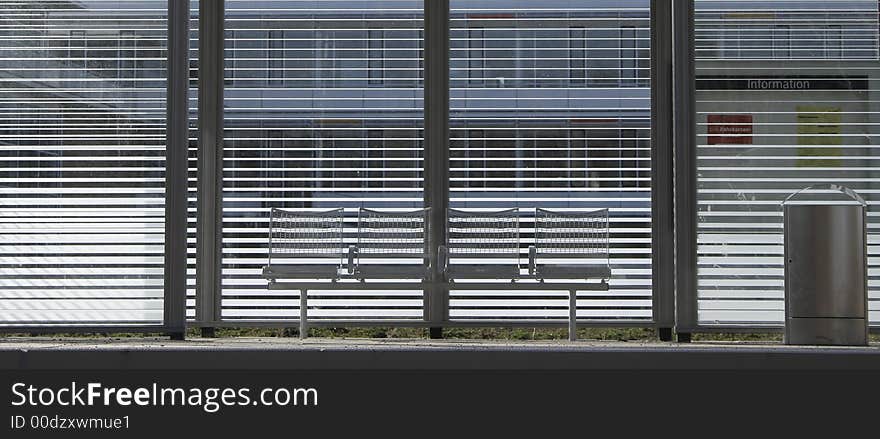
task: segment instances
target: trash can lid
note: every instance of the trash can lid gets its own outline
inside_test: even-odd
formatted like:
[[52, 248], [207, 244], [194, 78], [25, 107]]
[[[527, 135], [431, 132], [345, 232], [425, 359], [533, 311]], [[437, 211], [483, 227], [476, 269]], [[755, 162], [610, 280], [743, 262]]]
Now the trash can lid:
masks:
[[863, 198], [850, 188], [841, 185], [830, 183], [823, 183], [821, 184], [812, 185], [797, 191], [786, 197], [780, 205], [784, 206], [794, 201], [796, 197], [808, 191], [817, 190], [835, 191], [843, 194], [849, 197], [854, 201], [865, 207], [867, 206], [867, 202]]

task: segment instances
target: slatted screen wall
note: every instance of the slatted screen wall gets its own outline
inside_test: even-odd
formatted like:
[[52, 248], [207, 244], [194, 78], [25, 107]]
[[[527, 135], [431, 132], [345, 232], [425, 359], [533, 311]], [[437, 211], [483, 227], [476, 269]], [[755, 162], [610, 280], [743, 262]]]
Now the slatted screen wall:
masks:
[[[0, 4], [0, 201], [0, 325], [57, 324], [153, 324], [162, 322], [166, 1], [7, 1]], [[649, 1], [456, 1], [452, 1], [451, 207], [466, 209], [523, 209], [523, 251], [530, 242], [530, 214], [535, 207], [569, 210], [611, 209], [612, 276], [610, 293], [579, 295], [580, 318], [650, 319], [650, 286]], [[352, 219], [356, 208], [405, 209], [422, 207], [422, 1], [227, 1], [226, 154], [224, 165], [223, 316], [227, 319], [296, 318], [297, 294], [267, 291], [258, 271], [265, 262], [268, 211], [272, 207], [311, 210], [345, 207]], [[874, 146], [877, 142], [878, 14], [876, 1], [697, 1], [699, 237], [699, 319], [701, 324], [780, 325], [782, 320], [782, 247], [780, 202], [787, 194], [812, 183], [835, 182], [852, 187], [869, 201], [871, 321], [880, 321], [875, 203], [878, 190]], [[564, 295], [532, 293], [452, 292], [452, 319], [548, 319], [565, 317]], [[421, 291], [317, 293], [311, 318], [421, 318]], [[189, 275], [194, 275], [195, 146], [191, 143]], [[193, 13], [191, 44], [195, 74], [197, 22]], [[190, 98], [194, 111], [197, 82], [194, 78]]]
[[[696, 0], [696, 26], [698, 135], [698, 227], [699, 323], [706, 325], [783, 325], [783, 229], [780, 203], [794, 191], [816, 183], [838, 183], [852, 188], [869, 201], [869, 315], [874, 324], [880, 323], [880, 245], [877, 204], [880, 199], [880, 168], [878, 116], [880, 112], [880, 64], [878, 60], [878, 1], [718, 1]], [[828, 201], [840, 200], [827, 193], [819, 196]]]
[[165, 166], [166, 1], [6, 1], [0, 2], [0, 325], [66, 325], [161, 324], [163, 316], [163, 267]]
[[[451, 0], [451, 207], [461, 209], [521, 209], [521, 262], [526, 268], [528, 245], [534, 243], [534, 208], [581, 211], [609, 208], [612, 275], [609, 292], [578, 292], [578, 317], [582, 319], [651, 319], [651, 302], [650, 9], [647, 0], [520, 1], [508, 0]], [[516, 291], [451, 291], [451, 315], [453, 320], [568, 319], [568, 292]]]
[[[347, 218], [346, 237], [352, 241], [358, 207], [407, 210], [421, 208], [423, 203], [423, 93], [422, 74], [423, 2], [408, 0], [244, 1], [226, 0], [225, 132], [222, 294], [222, 313], [224, 320], [273, 319], [298, 319], [298, 292], [269, 291], [259, 272], [267, 262], [268, 215], [273, 207], [293, 210], [318, 211], [344, 207]], [[422, 319], [422, 290], [415, 291], [310, 291], [309, 319]]]

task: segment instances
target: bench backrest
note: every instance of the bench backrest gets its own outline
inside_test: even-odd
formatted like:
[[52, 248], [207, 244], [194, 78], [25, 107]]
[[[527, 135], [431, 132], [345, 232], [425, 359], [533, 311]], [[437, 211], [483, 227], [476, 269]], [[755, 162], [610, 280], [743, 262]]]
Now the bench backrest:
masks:
[[609, 265], [609, 210], [605, 209], [587, 212], [558, 212], [538, 208], [536, 212], [535, 221], [535, 246], [537, 257], [544, 260], [538, 263], [563, 263], [568, 264], [577, 263]]
[[518, 277], [519, 269], [520, 246], [519, 231], [519, 209], [515, 208], [501, 211], [487, 212], [448, 209], [447, 242], [448, 271], [453, 274], [466, 277], [471, 274], [481, 277], [492, 277], [496, 275], [500, 278]]
[[342, 208], [318, 212], [290, 211], [272, 207], [270, 216], [269, 239], [269, 263], [272, 264], [272, 259], [309, 259], [312, 263], [317, 262], [328, 264], [332, 262], [340, 266], [344, 263], [345, 247], [343, 241], [344, 212]]
[[373, 272], [384, 273], [388, 270], [393, 270], [396, 265], [401, 268], [401, 274], [412, 274], [413, 270], [426, 270], [428, 263], [427, 238], [429, 233], [428, 226], [428, 209], [402, 212], [388, 211], [380, 211], [362, 208], [359, 211], [357, 241], [357, 264], [360, 272], [367, 272], [361, 269], [366, 265], [383, 265], [382, 270]]
[[[358, 276], [362, 278], [420, 278], [427, 275], [429, 261], [427, 243], [429, 234], [428, 209], [399, 212], [360, 208], [358, 214], [356, 260], [347, 260], [353, 256], [344, 243], [344, 212], [342, 208], [318, 212], [292, 211], [272, 208], [269, 231], [269, 265], [286, 264], [286, 270], [308, 270], [310, 265], [319, 269], [344, 266], [347, 261], [355, 264]], [[536, 208], [534, 252], [530, 250], [530, 272], [534, 266], [538, 277], [553, 276], [567, 278], [610, 277], [609, 210], [605, 209], [588, 212], [559, 212]], [[519, 278], [520, 237], [518, 209], [489, 212], [468, 211], [449, 209], [448, 216], [445, 267], [450, 277]]]

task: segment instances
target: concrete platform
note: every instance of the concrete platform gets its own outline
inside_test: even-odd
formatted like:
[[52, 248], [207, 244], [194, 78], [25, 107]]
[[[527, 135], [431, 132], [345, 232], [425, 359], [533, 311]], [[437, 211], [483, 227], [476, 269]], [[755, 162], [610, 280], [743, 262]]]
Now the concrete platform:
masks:
[[7, 370], [91, 370], [182, 369], [224, 370], [237, 369], [264, 370], [532, 370], [536, 369], [557, 370], [826, 370], [880, 370], [880, 345], [874, 344], [868, 347], [795, 347], [776, 344], [706, 342], [689, 344], [651, 342], [549, 341], [493, 341], [374, 339], [339, 339], [245, 338], [193, 339], [177, 342], [161, 338], [72, 338], [68, 339], [0, 337], [0, 369]]

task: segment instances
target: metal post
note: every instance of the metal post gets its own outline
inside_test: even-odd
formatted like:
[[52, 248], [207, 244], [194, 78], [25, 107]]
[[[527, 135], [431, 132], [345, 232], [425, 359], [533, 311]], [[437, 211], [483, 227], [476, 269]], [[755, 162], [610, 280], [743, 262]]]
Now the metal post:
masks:
[[448, 287], [443, 281], [442, 267], [438, 265], [438, 253], [440, 246], [446, 243], [447, 211], [449, 200], [449, 0], [427, 0], [424, 7], [425, 39], [424, 103], [425, 123], [424, 169], [425, 173], [424, 204], [430, 208], [430, 231], [428, 243], [432, 273], [429, 286], [425, 292], [425, 320], [438, 325], [430, 328], [431, 338], [438, 338], [442, 336], [442, 324], [448, 321], [449, 309], [449, 294]]
[[299, 331], [299, 335], [300, 339], [306, 339], [308, 335], [308, 307], [307, 298], [308, 290], [302, 289], [300, 292], [300, 314]]
[[673, 186], [673, 106], [672, 73], [672, 6], [668, 0], [651, 0], [651, 146], [652, 168], [652, 246], [653, 318], [661, 341], [671, 341], [674, 323], [675, 291], [674, 263], [675, 253], [675, 228]]
[[696, 172], [695, 82], [694, 41], [694, 0], [675, 0], [673, 5], [673, 92], [675, 196], [675, 245], [676, 253], [675, 262], [676, 316], [675, 329], [679, 336], [679, 341], [689, 341], [691, 332], [697, 327], [697, 275], [696, 220], [697, 216], [696, 187], [697, 183]]
[[577, 299], [576, 290], [569, 290], [569, 326], [568, 330], [569, 334], [569, 341], [577, 341]]
[[[222, 206], [223, 115], [224, 29], [224, 0], [201, 0], [199, 4], [199, 105], [197, 231], [196, 318], [199, 323], [216, 323], [221, 319]], [[207, 326], [203, 331], [203, 335], [211, 335], [213, 329]]]
[[167, 67], [166, 154], [165, 259], [164, 264], [164, 326], [172, 339], [183, 340], [185, 333], [186, 313], [187, 223], [188, 124], [189, 23], [189, 0], [168, 1]]

